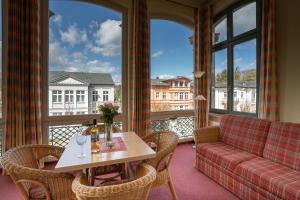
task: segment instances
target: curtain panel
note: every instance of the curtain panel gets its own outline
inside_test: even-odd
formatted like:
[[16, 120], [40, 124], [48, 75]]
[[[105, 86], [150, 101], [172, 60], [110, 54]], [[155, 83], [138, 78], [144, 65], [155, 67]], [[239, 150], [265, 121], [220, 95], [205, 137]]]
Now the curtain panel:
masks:
[[130, 77], [131, 85], [131, 93], [130, 101], [132, 110], [131, 125], [131, 129], [137, 133], [141, 137], [142, 137], [151, 133], [150, 127], [151, 127], [150, 115], [151, 111], [150, 104], [150, 92], [151, 88], [150, 81], [150, 61], [149, 63], [150, 55], [149, 32], [150, 27], [147, 0], [133, 0], [133, 14], [132, 12], [133, 20], [133, 31], [132, 33], [133, 47], [131, 51], [132, 65], [132, 77]]
[[199, 78], [194, 77], [195, 83], [195, 90], [194, 97], [201, 95], [206, 99], [195, 99], [195, 130], [204, 127], [208, 126], [209, 102], [209, 91], [210, 85], [211, 59], [212, 35], [212, 6], [210, 5], [204, 7], [200, 9], [198, 8], [194, 10], [194, 60], [194, 76], [198, 72], [204, 72], [203, 76]]
[[259, 118], [270, 120], [279, 120], [279, 110], [278, 106], [279, 102], [278, 87], [278, 77], [276, 58], [276, 46], [275, 7], [275, 0], [263, 0], [262, 28], [261, 49], [260, 89], [259, 102]]
[[13, 147], [26, 144], [35, 144], [42, 143], [41, 108], [41, 74], [40, 35], [40, 0], [10, 0], [8, 6], [8, 58], [6, 90], [7, 105], [6, 110], [6, 117], [4, 135], [4, 149], [5, 151]]

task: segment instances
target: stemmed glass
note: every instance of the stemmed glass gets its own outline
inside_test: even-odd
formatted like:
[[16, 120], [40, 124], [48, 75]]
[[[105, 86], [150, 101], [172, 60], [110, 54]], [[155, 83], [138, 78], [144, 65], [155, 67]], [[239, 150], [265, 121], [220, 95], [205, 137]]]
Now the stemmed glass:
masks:
[[82, 131], [84, 130], [80, 129], [79, 130], [79, 131], [76, 135], [76, 140], [77, 144], [81, 147], [81, 151], [80, 155], [77, 155], [77, 157], [82, 158], [84, 158], [86, 155], [85, 156], [83, 147], [87, 140], [87, 137], [83, 134], [82, 134], [83, 132]]

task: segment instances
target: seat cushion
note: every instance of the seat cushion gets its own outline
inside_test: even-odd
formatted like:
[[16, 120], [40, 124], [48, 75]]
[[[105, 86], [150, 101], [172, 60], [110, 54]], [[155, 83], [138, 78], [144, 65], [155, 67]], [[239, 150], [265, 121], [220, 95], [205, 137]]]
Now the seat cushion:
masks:
[[197, 152], [206, 158], [219, 165], [226, 169], [232, 170], [233, 171], [236, 166], [240, 163], [254, 158], [257, 157], [253, 154], [251, 154], [223, 143], [206, 143], [202, 144], [199, 144], [197, 148]]
[[263, 158], [258, 157], [253, 159], [246, 161], [240, 164], [236, 167], [234, 172], [238, 175], [244, 178], [253, 184], [257, 185], [284, 199], [291, 200], [296, 200], [294, 199], [300, 200], [300, 172], [297, 171], [280, 164], [274, 162]]
[[263, 120], [254, 117], [240, 116], [230, 115], [226, 115], [221, 117], [220, 126], [220, 131], [221, 141], [232, 146], [257, 155], [262, 156], [269, 129], [271, 123], [269, 121]]
[[264, 151], [263, 156], [268, 159], [285, 165], [294, 169], [300, 171], [300, 124], [291, 123], [273, 122], [271, 125], [268, 137], [266, 143]]

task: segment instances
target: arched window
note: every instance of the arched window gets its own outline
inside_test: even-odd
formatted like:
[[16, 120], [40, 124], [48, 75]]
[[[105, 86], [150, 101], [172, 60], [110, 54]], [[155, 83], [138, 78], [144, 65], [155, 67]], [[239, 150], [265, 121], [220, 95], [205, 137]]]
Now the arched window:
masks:
[[193, 30], [181, 24], [172, 21], [157, 19], [151, 19], [151, 26], [151, 92], [152, 130], [155, 131], [164, 130], [168, 129], [176, 132], [180, 138], [190, 137], [193, 132], [193, 107], [194, 109], [193, 88], [193, 46], [192, 42]]

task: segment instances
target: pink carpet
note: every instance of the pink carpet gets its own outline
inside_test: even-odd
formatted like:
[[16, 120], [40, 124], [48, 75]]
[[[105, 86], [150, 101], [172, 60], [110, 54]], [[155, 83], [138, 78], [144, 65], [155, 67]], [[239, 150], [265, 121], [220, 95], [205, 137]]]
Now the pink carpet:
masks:
[[[171, 173], [179, 200], [220, 200], [218, 199], [227, 200], [237, 200], [238, 198], [228, 191], [200, 172], [194, 168], [195, 156], [195, 152], [190, 143], [179, 145], [176, 150], [171, 164]], [[22, 200], [21, 195], [12, 182], [9, 177], [0, 176], [0, 199], [7, 200]], [[168, 200], [172, 199], [169, 191], [167, 187], [164, 186], [151, 190], [149, 198], [151, 200]]]

